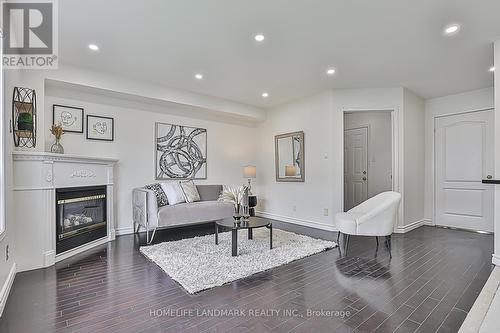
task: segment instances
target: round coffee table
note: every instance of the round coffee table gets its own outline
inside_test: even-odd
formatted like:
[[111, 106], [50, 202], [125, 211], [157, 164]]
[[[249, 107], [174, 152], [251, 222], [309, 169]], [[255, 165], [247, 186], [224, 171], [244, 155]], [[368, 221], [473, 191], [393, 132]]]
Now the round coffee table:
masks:
[[232, 230], [232, 256], [237, 256], [237, 240], [238, 230], [243, 229], [248, 229], [248, 238], [249, 240], [253, 239], [253, 229], [258, 228], [265, 227], [269, 229], [270, 249], [272, 249], [272, 224], [270, 220], [264, 218], [256, 217], [250, 217], [246, 220], [241, 219], [239, 223], [235, 223], [236, 220], [233, 218], [229, 218], [217, 221], [216, 220], [215, 227], [215, 242], [218, 246], [218, 237], [219, 227], [228, 228]]

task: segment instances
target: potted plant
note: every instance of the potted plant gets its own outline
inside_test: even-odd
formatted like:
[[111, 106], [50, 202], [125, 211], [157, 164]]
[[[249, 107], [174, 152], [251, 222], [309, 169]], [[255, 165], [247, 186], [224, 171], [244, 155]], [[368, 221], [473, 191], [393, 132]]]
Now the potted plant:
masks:
[[240, 211], [241, 205], [245, 197], [248, 188], [247, 184], [239, 187], [225, 186], [219, 198], [220, 201], [233, 203], [235, 212], [234, 219], [239, 222], [241, 218]]
[[18, 130], [22, 130], [31, 131], [33, 130], [33, 117], [31, 113], [29, 112], [23, 112], [18, 114], [17, 125]]

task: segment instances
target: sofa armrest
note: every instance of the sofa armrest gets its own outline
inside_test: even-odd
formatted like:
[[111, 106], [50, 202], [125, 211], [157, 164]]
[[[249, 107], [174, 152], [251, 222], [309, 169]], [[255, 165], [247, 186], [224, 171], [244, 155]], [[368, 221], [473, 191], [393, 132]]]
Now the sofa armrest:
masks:
[[154, 191], [148, 189], [142, 188], [134, 188], [132, 192], [133, 216], [133, 223], [141, 225], [148, 229], [151, 228], [156, 228], [158, 225], [158, 208], [156, 198]]

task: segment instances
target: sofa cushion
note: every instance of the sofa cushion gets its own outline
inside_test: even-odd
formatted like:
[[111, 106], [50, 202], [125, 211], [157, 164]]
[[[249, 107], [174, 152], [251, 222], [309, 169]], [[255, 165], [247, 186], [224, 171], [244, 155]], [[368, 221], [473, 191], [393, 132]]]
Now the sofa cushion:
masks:
[[166, 195], [168, 199], [169, 205], [176, 205], [176, 204], [185, 202], [184, 194], [180, 185], [178, 181], [173, 181], [175, 182], [162, 183], [161, 186]]
[[198, 192], [197, 188], [192, 180], [188, 180], [190, 181], [180, 182], [180, 185], [183, 192], [185, 200], [187, 203], [191, 203], [195, 202], [200, 201], [200, 196]]
[[201, 201], [217, 201], [222, 190], [222, 185], [198, 185], [195, 187], [197, 187], [200, 197]]
[[178, 225], [214, 221], [234, 216], [233, 215], [234, 209], [232, 204], [216, 201], [198, 201], [200, 202], [188, 203], [182, 203], [175, 205], [170, 205], [160, 208], [158, 213], [159, 227]]
[[158, 207], [160, 207], [164, 206], [168, 204], [168, 199], [160, 184], [158, 183], [153, 183], [155, 184], [150, 184], [143, 187], [146, 189], [148, 189], [153, 191], [155, 195]]

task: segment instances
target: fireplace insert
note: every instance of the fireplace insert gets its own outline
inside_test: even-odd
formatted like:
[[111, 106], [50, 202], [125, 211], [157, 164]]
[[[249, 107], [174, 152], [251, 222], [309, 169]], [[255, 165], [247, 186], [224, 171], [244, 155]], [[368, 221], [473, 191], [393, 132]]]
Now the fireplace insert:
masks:
[[58, 254], [87, 243], [107, 236], [107, 229], [106, 186], [93, 186], [89, 187], [63, 188], [56, 190], [56, 253]]

